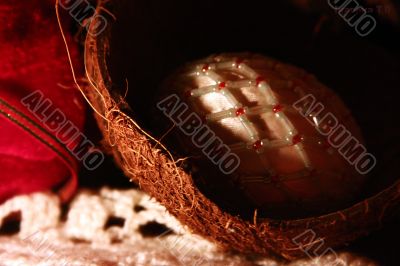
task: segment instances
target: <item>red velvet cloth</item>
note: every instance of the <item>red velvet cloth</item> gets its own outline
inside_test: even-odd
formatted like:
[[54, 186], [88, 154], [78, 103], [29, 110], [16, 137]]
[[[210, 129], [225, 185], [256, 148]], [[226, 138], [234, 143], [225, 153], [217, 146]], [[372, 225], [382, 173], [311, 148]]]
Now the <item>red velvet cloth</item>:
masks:
[[[85, 107], [80, 93], [74, 86], [64, 44], [57, 23], [53, 1], [33, 0], [26, 1], [2, 0], [0, 4], [0, 203], [15, 195], [54, 188], [58, 190], [62, 199], [67, 200], [73, 193], [76, 187], [78, 166], [77, 161], [64, 144], [59, 142], [52, 131], [35, 116], [21, 101], [25, 97], [36, 90], [40, 90], [44, 98], [51, 100], [53, 109], [58, 108], [65, 114], [67, 120], [71, 121], [79, 130], [83, 130]], [[66, 36], [74, 59], [79, 57], [77, 46], [70, 36]], [[79, 139], [69, 144], [76, 145]], [[69, 26], [65, 25], [67, 34]], [[76, 61], [74, 65], [79, 67]]]

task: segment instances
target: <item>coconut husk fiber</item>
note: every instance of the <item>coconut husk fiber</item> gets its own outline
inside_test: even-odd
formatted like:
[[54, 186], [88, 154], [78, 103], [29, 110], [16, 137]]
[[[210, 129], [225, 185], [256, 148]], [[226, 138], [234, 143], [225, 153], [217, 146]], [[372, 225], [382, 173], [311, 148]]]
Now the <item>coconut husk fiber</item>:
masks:
[[[390, 33], [398, 33], [395, 28], [382, 26], [366, 38], [359, 38], [351, 28], [331, 29], [329, 24], [316, 32], [315, 28], [320, 16], [309, 15], [285, 2], [262, 4], [257, 1], [247, 1], [239, 5], [226, 1], [203, 1], [199, 4], [182, 1], [131, 1], [115, 0], [100, 2], [96, 11], [107, 19], [107, 29], [96, 36], [88, 34], [85, 43], [85, 56], [87, 75], [91, 85], [83, 89], [96, 113], [96, 118], [105, 140], [105, 145], [125, 174], [143, 190], [156, 199], [173, 215], [195, 233], [201, 235], [225, 248], [247, 253], [268, 255], [275, 254], [290, 259], [306, 256], [305, 248], [292, 240], [310, 229], [315, 233], [316, 238], [323, 239], [323, 248], [313, 242], [307, 242], [307, 251], [316, 255], [323, 250], [343, 245], [379, 227], [397, 213], [400, 191], [399, 146], [397, 140], [399, 136], [397, 98], [400, 81], [398, 41], [390, 39]], [[206, 56], [212, 53], [250, 50], [272, 56], [297, 65], [311, 72], [339, 94], [352, 111], [363, 132], [369, 151], [376, 156], [378, 163], [368, 178], [368, 184], [360, 197], [351, 205], [331, 213], [302, 219], [282, 220], [254, 216], [250, 218], [232, 214], [225, 211], [197, 187], [192, 178], [159, 140], [161, 136], [152, 134], [151, 116], [149, 104], [161, 82], [176, 68], [188, 61]], [[90, 23], [93, 30], [97, 22], [95, 17]]]

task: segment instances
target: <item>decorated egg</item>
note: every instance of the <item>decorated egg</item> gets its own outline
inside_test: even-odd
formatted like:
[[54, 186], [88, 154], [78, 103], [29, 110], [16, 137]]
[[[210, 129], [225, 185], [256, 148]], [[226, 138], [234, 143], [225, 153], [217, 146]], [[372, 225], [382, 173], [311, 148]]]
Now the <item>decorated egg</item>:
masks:
[[175, 138], [181, 154], [187, 156], [193, 176], [204, 185], [205, 190], [213, 191], [209, 195], [218, 201], [231, 201], [227, 205], [245, 205], [252, 209], [269, 216], [301, 216], [307, 213], [322, 213], [345, 205], [356, 197], [364, 182], [364, 176], [374, 164], [374, 160], [363, 145], [361, 133], [350, 112], [336, 94], [317, 80], [314, 76], [299, 68], [256, 54], [244, 53], [242, 54], [221, 54], [191, 63], [181, 68], [168, 78], [162, 90], [162, 95], [157, 104], [165, 119], [173, 122]]

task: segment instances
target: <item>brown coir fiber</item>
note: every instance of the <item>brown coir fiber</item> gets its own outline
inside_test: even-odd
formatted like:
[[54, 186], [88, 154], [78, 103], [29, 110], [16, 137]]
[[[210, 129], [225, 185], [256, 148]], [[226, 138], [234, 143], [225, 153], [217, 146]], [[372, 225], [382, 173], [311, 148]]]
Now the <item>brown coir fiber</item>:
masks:
[[[143, 87], [139, 80], [147, 75], [161, 73], [163, 68], [168, 69], [172, 66], [168, 64], [171, 60], [160, 61], [151, 68], [145, 64], [166, 52], [170, 46], [167, 33], [160, 33], [165, 35], [167, 43], [159, 43], [160, 49], [147, 52], [147, 49], [156, 49], [145, 44], [152, 38], [151, 31], [156, 27], [164, 27], [153, 10], [167, 13], [174, 26], [181, 24], [173, 16], [183, 13], [165, 10], [165, 5], [181, 5], [176, 3], [155, 3], [146, 5], [143, 1], [119, 1], [102, 2], [96, 11], [107, 19], [107, 29], [96, 36], [88, 33], [85, 45], [85, 56], [87, 75], [91, 85], [83, 90], [96, 112], [96, 117], [106, 143], [118, 164], [129, 178], [168, 209], [168, 211], [194, 232], [220, 244], [224, 248], [247, 253], [254, 253], [266, 255], [277, 254], [287, 259], [292, 259], [310, 254], [320, 255], [330, 248], [334, 248], [365, 234], [380, 226], [383, 221], [394, 214], [399, 202], [400, 188], [399, 173], [395, 157], [398, 153], [398, 147], [391, 153], [376, 149], [378, 155], [385, 154], [377, 159], [383, 161], [387, 164], [379, 168], [379, 181], [370, 181], [374, 189], [365, 193], [364, 198], [348, 208], [321, 216], [297, 220], [283, 220], [259, 219], [255, 214], [254, 219], [246, 220], [226, 212], [209, 199], [195, 186], [191, 176], [174, 162], [170, 153], [153, 137], [142, 129], [146, 119], [142, 105], [146, 103], [145, 97], [150, 97], [154, 90]], [[135, 58], [134, 77], [128, 76], [129, 84], [129, 104], [133, 110], [127, 108], [124, 95], [125, 84], [117, 77], [125, 75], [123, 66], [113, 63], [115, 54], [126, 53], [125, 62], [131, 60], [128, 50], [119, 51], [113, 43], [118, 36], [124, 44], [124, 48], [132, 50], [139, 49]], [[345, 36], [347, 43], [352, 47], [355, 43], [369, 48], [368, 53], [381, 55], [380, 50], [363, 42], [355, 41]], [[391, 121], [399, 114], [392, 112], [392, 116], [382, 118], [382, 113], [367, 115], [371, 121]], [[190, 55], [197, 58], [203, 53], [210, 54], [204, 47], [177, 50], [182, 54], [198, 49], [198, 54]], [[174, 67], [191, 58], [182, 56], [177, 52], [173, 55]], [[309, 229], [313, 230], [315, 238], [313, 243], [308, 239], [298, 239]], [[370, 129], [372, 133], [366, 134], [366, 139], [375, 139], [375, 133], [383, 137], [383, 131]], [[284, 6], [276, 3], [277, 7], [271, 8], [271, 12], [278, 13]], [[388, 136], [396, 136], [396, 127], [388, 129]], [[374, 147], [383, 146], [381, 141], [368, 141]], [[94, 30], [98, 17], [91, 21], [89, 31]], [[296, 55], [301, 50], [292, 50], [293, 61], [300, 60]], [[379, 82], [384, 82], [386, 76], [376, 71], [379, 76]], [[364, 88], [369, 86], [375, 86], [373, 81], [367, 80]], [[350, 106], [357, 116], [358, 105]], [[176, 34], [187, 34], [185, 38], [190, 38], [189, 33], [181, 32], [177, 29]], [[330, 74], [334, 73], [336, 79], [338, 74], [328, 67]], [[382, 98], [381, 105], [392, 97]], [[243, 49], [237, 43], [232, 49]], [[368, 61], [381, 57], [371, 55]], [[361, 127], [369, 123], [361, 119]], [[295, 45], [302, 46], [301, 37]], [[390, 175], [390, 179], [384, 182], [381, 180]], [[277, 47], [276, 54], [283, 55]], [[397, 64], [393, 69], [384, 72], [396, 71]], [[369, 94], [365, 90], [361, 98]], [[371, 98], [376, 100], [376, 94], [372, 94]], [[304, 17], [305, 24], [311, 21]], [[254, 45], [254, 49], [258, 49], [262, 46]], [[390, 110], [385, 110], [385, 114], [391, 114]], [[303, 242], [307, 246], [301, 246], [298, 242]], [[292, 18], [295, 13], [289, 9]], [[141, 62], [141, 55], [147, 59]], [[217, 46], [216, 51], [225, 47]], [[109, 15], [111, 11], [116, 20]], [[205, 39], [210, 36], [200, 35]], [[137, 47], [129, 46], [137, 43]], [[188, 22], [192, 16], [187, 16]], [[155, 77], [153, 82], [159, 82]], [[362, 114], [366, 109], [360, 109]], [[323, 248], [320, 244], [323, 238]], [[127, 23], [131, 18], [132, 24]], [[240, 31], [240, 27], [233, 30]]]

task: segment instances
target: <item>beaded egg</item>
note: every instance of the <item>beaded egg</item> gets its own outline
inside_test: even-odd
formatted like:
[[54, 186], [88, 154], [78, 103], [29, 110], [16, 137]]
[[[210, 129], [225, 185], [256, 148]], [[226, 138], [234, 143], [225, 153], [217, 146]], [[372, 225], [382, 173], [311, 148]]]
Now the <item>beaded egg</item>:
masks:
[[188, 156], [193, 174], [213, 194], [218, 194], [217, 198], [223, 198], [232, 205], [245, 204], [252, 210], [256, 209], [269, 216], [299, 217], [311, 213], [322, 213], [344, 206], [357, 196], [365, 181], [364, 174], [373, 163], [362, 143], [362, 137], [358, 127], [350, 112], [339, 97], [310, 74], [301, 69], [258, 54], [243, 53], [215, 55], [189, 64], [181, 68], [168, 78], [163, 87], [158, 107], [174, 124], [174, 136], [183, 155]]

